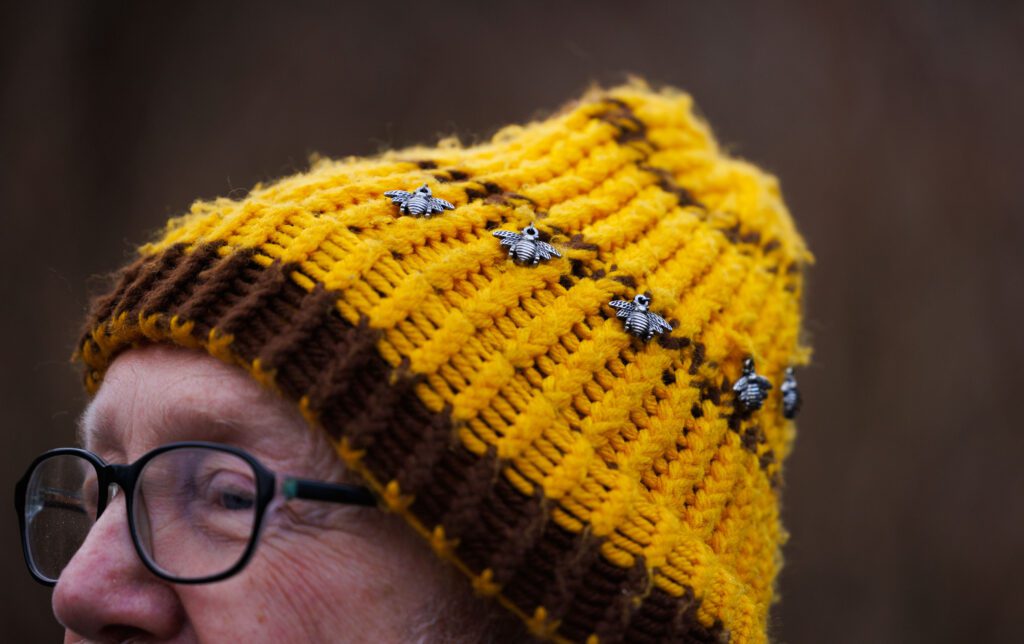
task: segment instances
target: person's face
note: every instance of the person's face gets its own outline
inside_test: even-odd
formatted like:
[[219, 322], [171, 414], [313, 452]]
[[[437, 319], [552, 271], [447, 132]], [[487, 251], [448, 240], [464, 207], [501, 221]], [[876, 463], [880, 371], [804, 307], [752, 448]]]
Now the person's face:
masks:
[[[63, 571], [53, 592], [53, 613], [66, 629], [66, 642], [124, 640], [286, 642], [309, 641], [406, 641], [412, 621], [419, 619], [430, 598], [446, 591], [445, 577], [430, 551], [396, 518], [377, 509], [293, 500], [266, 515], [256, 554], [242, 571], [224, 581], [194, 586], [169, 583], [151, 574], [136, 554], [126, 520], [124, 494], [115, 495], [78, 552]], [[82, 419], [83, 446], [111, 463], [129, 463], [156, 446], [183, 440], [213, 441], [241, 447], [277, 473], [341, 483], [346, 473], [324, 436], [306, 425], [294, 407], [264, 390], [246, 374], [202, 353], [161, 347], [131, 350], [116, 359]]]

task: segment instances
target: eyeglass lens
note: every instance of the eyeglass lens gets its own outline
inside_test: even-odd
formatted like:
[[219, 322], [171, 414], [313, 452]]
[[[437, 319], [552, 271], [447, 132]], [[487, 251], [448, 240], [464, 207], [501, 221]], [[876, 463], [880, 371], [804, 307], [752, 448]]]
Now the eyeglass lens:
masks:
[[233, 567], [244, 556], [254, 530], [257, 494], [256, 476], [248, 462], [233, 454], [201, 448], [185, 448], [160, 454], [146, 464], [136, 485], [134, 501], [135, 526], [140, 545], [151, 562], [167, 574], [179, 578], [196, 579], [222, 573]]
[[[145, 464], [135, 485], [133, 501], [133, 528], [141, 554], [150, 564], [168, 576], [184, 580], [205, 578], [223, 573], [234, 567], [245, 555], [255, 532], [258, 493], [256, 473], [248, 462], [235, 454], [201, 447], [188, 447], [159, 453]], [[39, 509], [26, 511], [29, 551], [36, 569], [54, 581], [85, 540], [94, 521], [96, 492], [95, 472], [88, 460], [72, 455], [61, 455], [43, 461], [34, 472], [27, 490], [26, 507]]]
[[34, 471], [26, 491], [26, 544], [32, 563], [37, 571], [49, 580], [56, 580], [65, 566], [79, 549], [96, 519], [97, 481], [95, 469], [89, 461], [74, 455], [58, 455], [40, 462]]

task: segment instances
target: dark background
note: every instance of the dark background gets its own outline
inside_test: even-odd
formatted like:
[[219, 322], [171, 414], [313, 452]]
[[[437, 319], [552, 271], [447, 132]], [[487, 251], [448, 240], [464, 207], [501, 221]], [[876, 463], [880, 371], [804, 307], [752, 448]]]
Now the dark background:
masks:
[[[73, 422], [83, 403], [77, 370], [68, 363], [92, 280], [119, 265], [169, 216], [185, 211], [193, 199], [227, 194], [305, 167], [309, 154], [368, 154], [456, 133], [467, 142], [487, 136], [503, 123], [539, 118], [594, 83], [617, 84], [630, 72], [689, 90], [727, 148], [779, 175], [788, 203], [818, 260], [810, 272], [806, 323], [816, 349], [814, 365], [800, 373], [806, 401], [794, 454], [787, 464], [784, 515], [790, 533], [772, 637], [785, 642], [1018, 641], [1024, 625], [1024, 428], [1014, 414], [1022, 403], [1024, 216], [1024, 3], [979, 2], [721, 3], [446, 3], [448, 4], [322, 3], [33, 3], [0, 12], [0, 388], [4, 447], [0, 455], [0, 489], [8, 489], [37, 452], [73, 441]], [[32, 583], [21, 561], [14, 512], [0, 523], [0, 634], [9, 641], [56, 640], [47, 590]]]

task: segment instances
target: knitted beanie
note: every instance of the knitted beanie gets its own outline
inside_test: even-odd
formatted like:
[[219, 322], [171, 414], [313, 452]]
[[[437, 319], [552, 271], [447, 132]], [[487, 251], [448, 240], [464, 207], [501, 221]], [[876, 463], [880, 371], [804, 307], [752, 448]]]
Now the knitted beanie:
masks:
[[[788, 367], [808, 361], [800, 336], [802, 269], [811, 259], [784, 205], [775, 178], [722, 152], [684, 94], [634, 83], [613, 90], [594, 89], [547, 120], [502, 129], [487, 143], [466, 148], [453, 141], [362, 158], [315, 161], [309, 171], [255, 188], [245, 198], [197, 202], [118, 273], [112, 292], [95, 300], [79, 350], [89, 391], [95, 392], [115, 355], [131, 347], [158, 341], [198, 349], [245, 369], [262, 384], [295, 403], [309, 423], [326, 431], [344, 462], [447, 561], [464, 573], [477, 593], [497, 598], [540, 638], [581, 642], [764, 641], [784, 534], [778, 512], [782, 464], [795, 432], [779, 391]], [[537, 239], [556, 251], [535, 262], [502, 244], [533, 224]]]

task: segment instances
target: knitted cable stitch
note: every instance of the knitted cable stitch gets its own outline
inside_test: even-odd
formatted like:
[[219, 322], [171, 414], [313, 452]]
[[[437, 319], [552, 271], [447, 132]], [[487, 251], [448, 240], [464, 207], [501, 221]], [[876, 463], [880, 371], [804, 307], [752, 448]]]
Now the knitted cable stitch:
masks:
[[[95, 392], [116, 353], [146, 342], [168, 342], [199, 349], [247, 369], [256, 379], [296, 403], [308, 421], [329, 433], [345, 463], [474, 585], [523, 618], [536, 636], [565, 642], [763, 641], [784, 535], [777, 514], [782, 462], [794, 434], [775, 395], [756, 413], [742, 412], [730, 388], [751, 356], [762, 375], [779, 384], [788, 365], [806, 363], [810, 351], [799, 342], [803, 266], [811, 259], [781, 199], [775, 178], [722, 153], [685, 94], [634, 85], [592, 92], [548, 120], [503, 129], [487, 144], [466, 148], [451, 143], [389, 152], [376, 158], [317, 161], [309, 171], [252, 190], [245, 199], [198, 202], [121, 272], [113, 292], [95, 301], [79, 351], [88, 389]], [[646, 342], [627, 333], [607, 302], [646, 293], [674, 330]], [[513, 262], [491, 231], [533, 224], [562, 255], [532, 267]], [[425, 219], [402, 215], [382, 193], [425, 185], [456, 208]]]

